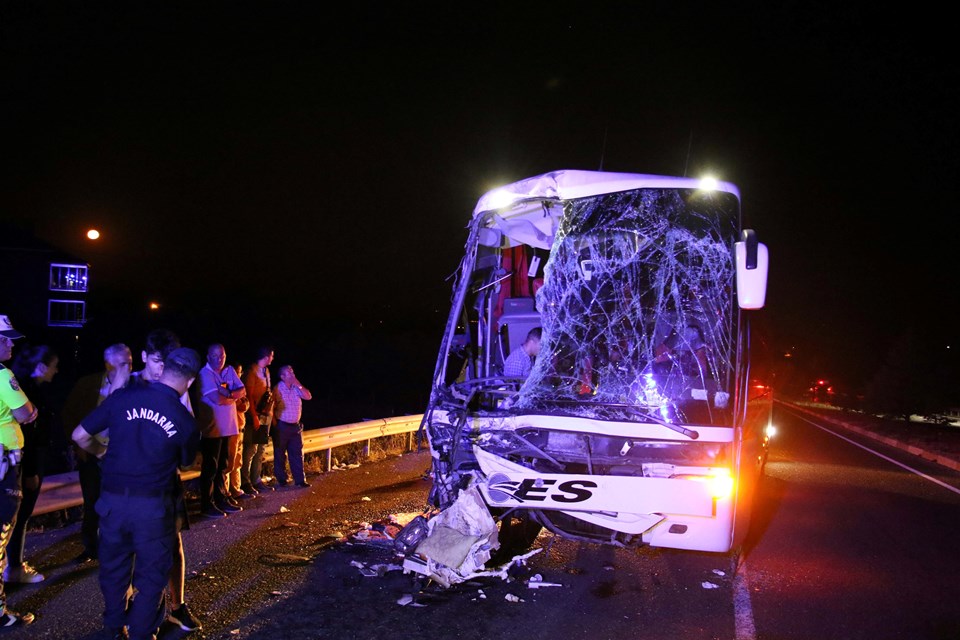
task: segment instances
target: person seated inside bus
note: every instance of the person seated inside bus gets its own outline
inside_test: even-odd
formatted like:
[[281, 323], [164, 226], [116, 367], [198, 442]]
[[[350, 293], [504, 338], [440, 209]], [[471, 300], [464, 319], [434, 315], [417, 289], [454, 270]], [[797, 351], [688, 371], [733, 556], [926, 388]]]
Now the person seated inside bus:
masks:
[[535, 359], [540, 354], [541, 346], [542, 327], [535, 327], [529, 331], [523, 343], [511, 352], [505, 360], [503, 366], [503, 376], [511, 378], [525, 378], [529, 376]]
[[673, 366], [679, 366], [682, 375], [705, 377], [708, 371], [707, 348], [701, 328], [695, 324], [688, 324], [680, 331], [675, 329], [671, 331], [667, 338], [655, 347], [654, 352], [655, 371], [659, 373], [669, 373]]

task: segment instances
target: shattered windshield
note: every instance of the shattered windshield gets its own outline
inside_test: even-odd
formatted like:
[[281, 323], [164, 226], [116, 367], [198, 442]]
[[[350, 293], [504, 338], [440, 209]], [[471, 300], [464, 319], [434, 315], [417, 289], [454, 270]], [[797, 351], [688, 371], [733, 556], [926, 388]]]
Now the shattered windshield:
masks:
[[[474, 411], [567, 414], [606, 420], [649, 421], [677, 424], [726, 425], [732, 424], [731, 396], [735, 346], [734, 264], [731, 252], [739, 225], [739, 203], [733, 194], [674, 188], [648, 188], [576, 199], [524, 201], [508, 209], [488, 212], [476, 219], [458, 283], [444, 348], [438, 363], [436, 401]], [[529, 331], [540, 329], [539, 351], [524, 352]], [[513, 377], [514, 364], [526, 361], [526, 377]]]
[[515, 406], [520, 412], [558, 410], [596, 418], [631, 419], [645, 413], [659, 420], [682, 423], [723, 424], [730, 423], [730, 383], [733, 363], [732, 306], [733, 265], [731, 251], [738, 223], [734, 197], [693, 191], [647, 189], [568, 202], [545, 269], [543, 285], [535, 295], [543, 332], [542, 348], [529, 377], [520, 390]]

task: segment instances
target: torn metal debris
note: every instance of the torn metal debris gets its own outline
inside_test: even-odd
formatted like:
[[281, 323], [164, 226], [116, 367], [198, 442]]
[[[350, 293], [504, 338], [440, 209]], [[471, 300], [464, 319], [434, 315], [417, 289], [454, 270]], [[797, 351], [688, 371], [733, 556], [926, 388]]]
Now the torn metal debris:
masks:
[[531, 556], [542, 551], [537, 549], [513, 558], [496, 569], [487, 569], [486, 564], [500, 546], [497, 526], [476, 486], [462, 492], [456, 502], [430, 519], [416, 518], [399, 534], [395, 549], [404, 556], [404, 572], [414, 572], [428, 577], [445, 587], [479, 577], [495, 576], [506, 580], [509, 567], [523, 563]]

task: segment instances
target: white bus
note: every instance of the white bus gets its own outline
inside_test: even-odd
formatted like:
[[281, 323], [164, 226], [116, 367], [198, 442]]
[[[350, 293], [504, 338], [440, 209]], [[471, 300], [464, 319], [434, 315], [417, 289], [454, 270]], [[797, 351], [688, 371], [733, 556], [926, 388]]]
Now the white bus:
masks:
[[[500, 523], [499, 542], [517, 549], [530, 545], [543, 527], [564, 538], [630, 547], [642, 545], [726, 553], [740, 544], [746, 533], [754, 490], [765, 461], [772, 402], [770, 386], [750, 375], [750, 315], [764, 305], [768, 254], [752, 230], [742, 230], [739, 193], [735, 185], [664, 176], [561, 170], [513, 183], [484, 194], [474, 211], [423, 421], [432, 455], [431, 503], [443, 512], [467, 489], [478, 490], [489, 513]], [[539, 353], [531, 341], [530, 374], [511, 378], [502, 366], [537, 327], [540, 331]]]

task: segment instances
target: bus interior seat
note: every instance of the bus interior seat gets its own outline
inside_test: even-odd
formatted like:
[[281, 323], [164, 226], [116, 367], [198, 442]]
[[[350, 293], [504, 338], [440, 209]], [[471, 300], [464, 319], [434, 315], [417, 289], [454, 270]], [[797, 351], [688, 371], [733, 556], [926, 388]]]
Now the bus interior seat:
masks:
[[541, 326], [541, 318], [535, 307], [535, 302], [533, 298], [506, 298], [503, 304], [503, 312], [499, 319], [500, 347], [501, 356], [504, 360], [512, 351], [521, 346], [530, 330]]

